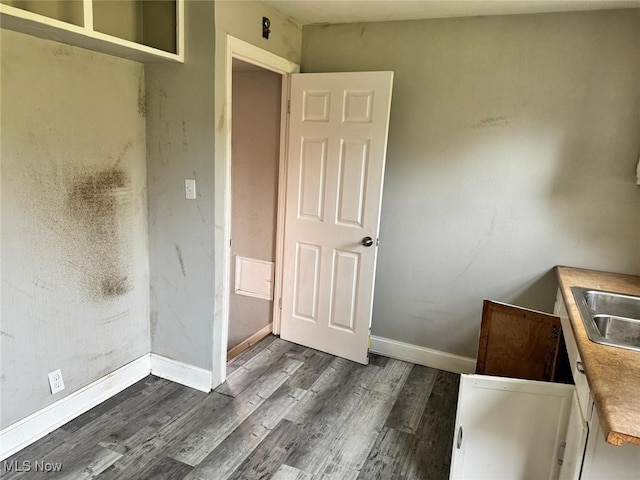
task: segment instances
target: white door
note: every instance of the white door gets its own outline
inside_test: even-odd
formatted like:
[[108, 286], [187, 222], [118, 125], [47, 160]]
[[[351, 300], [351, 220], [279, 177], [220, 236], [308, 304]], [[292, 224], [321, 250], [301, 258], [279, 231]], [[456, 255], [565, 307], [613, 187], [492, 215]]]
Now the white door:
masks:
[[558, 454], [562, 455], [560, 443], [564, 441], [575, 387], [571, 385], [479, 375], [462, 375], [458, 402], [451, 468], [451, 479], [469, 479], [508, 480], [525, 479], [538, 480], [558, 478], [559, 470]]
[[362, 72], [356, 73], [293, 74], [291, 81], [291, 106], [289, 122], [286, 210], [284, 248], [281, 331], [282, 338], [364, 364], [368, 363], [368, 344], [372, 307], [380, 212], [388, 130], [393, 72]]

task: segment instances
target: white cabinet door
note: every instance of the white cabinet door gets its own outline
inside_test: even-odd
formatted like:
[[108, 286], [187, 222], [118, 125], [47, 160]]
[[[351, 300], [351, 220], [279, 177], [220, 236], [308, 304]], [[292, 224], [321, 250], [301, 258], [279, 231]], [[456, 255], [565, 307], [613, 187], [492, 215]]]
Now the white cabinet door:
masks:
[[393, 74], [389, 72], [358, 72], [291, 75], [291, 109], [289, 123], [286, 211], [284, 242], [281, 336], [285, 339], [364, 364], [368, 363], [368, 342], [372, 308], [378, 236]]
[[509, 479], [528, 479], [537, 480], [558, 478], [559, 470], [558, 455], [560, 444], [564, 440], [575, 386], [571, 385], [478, 375], [462, 375], [458, 404], [451, 469], [451, 479]]
[[581, 480], [640, 480], [640, 446], [626, 443], [621, 446], [615, 446], [607, 443], [603, 434], [597, 414], [594, 410], [592, 419], [589, 424], [590, 430], [585, 454]]
[[574, 391], [564, 448], [561, 448], [562, 466], [561, 464], [559, 480], [580, 480], [581, 471], [588, 434], [588, 427], [586, 422], [583, 417], [579, 402], [577, 393]]

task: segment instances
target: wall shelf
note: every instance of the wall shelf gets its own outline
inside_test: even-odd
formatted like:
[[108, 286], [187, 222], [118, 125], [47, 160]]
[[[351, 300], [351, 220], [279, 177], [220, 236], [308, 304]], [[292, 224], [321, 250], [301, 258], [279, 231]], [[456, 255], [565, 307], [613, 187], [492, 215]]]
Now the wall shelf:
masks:
[[106, 0], [57, 0], [49, 2], [40, 2], [36, 0], [0, 0], [0, 27], [19, 32], [145, 63], [168, 62], [184, 62], [184, 0], [126, 0], [122, 1]]

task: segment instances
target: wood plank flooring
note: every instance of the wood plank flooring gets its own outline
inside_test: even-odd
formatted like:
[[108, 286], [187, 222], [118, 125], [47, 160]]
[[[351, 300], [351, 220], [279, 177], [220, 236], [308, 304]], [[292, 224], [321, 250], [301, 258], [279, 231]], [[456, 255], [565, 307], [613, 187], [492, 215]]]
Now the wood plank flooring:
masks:
[[[151, 376], [139, 382], [6, 460], [0, 466], [1, 479], [94, 479], [223, 480], [227, 479], [324, 480], [372, 479], [435, 480], [448, 478], [459, 379], [458, 375], [373, 355], [368, 366], [361, 365], [269, 336], [234, 359], [228, 366], [228, 381], [208, 394]], [[61, 471], [36, 471], [36, 467], [53, 470], [58, 465]]]

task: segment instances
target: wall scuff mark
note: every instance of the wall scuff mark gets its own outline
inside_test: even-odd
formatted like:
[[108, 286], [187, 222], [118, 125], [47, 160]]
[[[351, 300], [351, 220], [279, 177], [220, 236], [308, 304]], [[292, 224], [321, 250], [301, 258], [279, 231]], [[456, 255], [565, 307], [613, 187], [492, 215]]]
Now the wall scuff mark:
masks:
[[473, 126], [474, 129], [482, 128], [499, 127], [509, 126], [509, 125], [514, 117], [512, 116], [498, 116], [494, 117], [487, 117], [483, 118], [475, 124]]
[[175, 248], [176, 250], [177, 256], [180, 266], [183, 276], [187, 277], [186, 276], [186, 271], [184, 263], [184, 261], [180, 247], [178, 244], [175, 244]]

